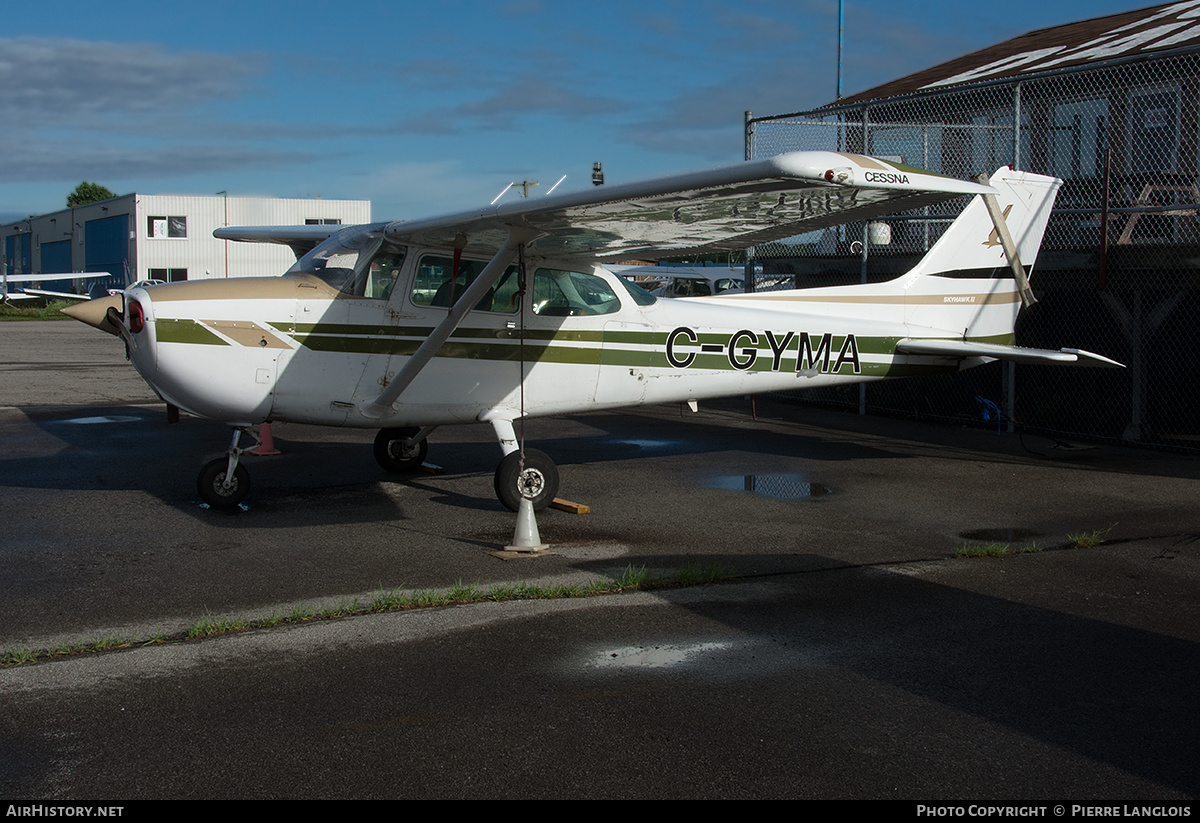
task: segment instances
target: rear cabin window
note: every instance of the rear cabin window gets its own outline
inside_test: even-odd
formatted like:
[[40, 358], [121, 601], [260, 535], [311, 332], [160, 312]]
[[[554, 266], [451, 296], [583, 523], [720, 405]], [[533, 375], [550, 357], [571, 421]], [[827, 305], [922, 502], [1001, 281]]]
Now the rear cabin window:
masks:
[[656, 302], [657, 298], [640, 285], [618, 275], [617, 280], [626, 290], [634, 300], [637, 305], [644, 306], [652, 305]]
[[619, 299], [606, 280], [592, 274], [545, 268], [536, 269], [533, 290], [533, 313], [543, 316], [581, 316], [609, 314], [619, 311], [621, 305]]

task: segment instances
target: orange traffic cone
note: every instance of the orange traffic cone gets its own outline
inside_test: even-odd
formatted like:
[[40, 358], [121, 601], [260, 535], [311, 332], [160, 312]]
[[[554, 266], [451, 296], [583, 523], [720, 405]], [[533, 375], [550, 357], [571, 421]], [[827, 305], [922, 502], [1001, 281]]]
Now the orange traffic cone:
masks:
[[246, 453], [257, 456], [270, 456], [282, 454], [274, 446], [271, 430], [271, 423], [268, 421], [262, 424], [259, 431], [259, 445], [251, 449], [248, 449]]

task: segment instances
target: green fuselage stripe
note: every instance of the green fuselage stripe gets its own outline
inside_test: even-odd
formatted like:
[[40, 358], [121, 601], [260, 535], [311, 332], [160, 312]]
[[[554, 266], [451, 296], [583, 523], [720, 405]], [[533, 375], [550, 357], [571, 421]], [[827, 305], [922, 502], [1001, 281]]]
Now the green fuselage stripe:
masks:
[[160, 319], [155, 320], [155, 333], [157, 342], [180, 343], [198, 345], [206, 345], [229, 346], [230, 344], [196, 321], [189, 319]]
[[[922, 374], [945, 369], [933, 364], [896, 364], [892, 362], [898, 337], [858, 336], [851, 333], [840, 334], [764, 333], [701, 331], [682, 334], [660, 330], [525, 330], [522, 348], [520, 330], [510, 328], [458, 328], [436, 354], [440, 358], [473, 360], [542, 362], [677, 370], [698, 369], [723, 371], [833, 373], [874, 377]], [[391, 326], [327, 323], [297, 324], [282, 322], [266, 324], [311, 351], [403, 357], [412, 355], [434, 328], [430, 326]], [[231, 345], [195, 320], [157, 319], [158, 341], [208, 345]], [[1012, 334], [969, 338], [973, 342], [1012, 344]], [[668, 357], [668, 341], [673, 341], [675, 362]]]

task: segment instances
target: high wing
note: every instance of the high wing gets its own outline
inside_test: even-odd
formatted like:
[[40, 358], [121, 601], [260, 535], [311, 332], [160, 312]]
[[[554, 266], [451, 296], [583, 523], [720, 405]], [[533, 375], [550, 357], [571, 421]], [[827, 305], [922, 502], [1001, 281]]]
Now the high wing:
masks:
[[8, 274], [3, 278], [6, 283], [42, 282], [64, 280], [98, 279], [113, 276], [105, 270], [98, 272], [78, 272], [23, 274]]
[[224, 227], [214, 230], [213, 235], [219, 239], [287, 245], [291, 247], [297, 258], [301, 257], [317, 245], [345, 227], [341, 225], [330, 224], [320, 225], [286, 226], [242, 226]]
[[[610, 261], [633, 258], [653, 260], [701, 251], [730, 251], [823, 228], [925, 206], [959, 196], [993, 193], [989, 187], [862, 155], [807, 150], [705, 171], [504, 204], [432, 218], [388, 223], [386, 233], [393, 241], [491, 254], [504, 245], [511, 230], [519, 230], [543, 255], [562, 260], [580, 259]], [[240, 226], [218, 228], [212, 233], [219, 239], [290, 245], [298, 258], [344, 227], [336, 225]]]
[[90, 299], [89, 295], [55, 291], [31, 287], [16, 287], [16, 292], [10, 292], [8, 289], [11, 284], [53, 282], [67, 280], [91, 280], [110, 277], [110, 272], [94, 272], [45, 273], [6, 275], [0, 279], [0, 294], [7, 302], [18, 302], [22, 300], [30, 300], [53, 299], [86, 301]]
[[[23, 288], [20, 290], [22, 295], [30, 299], [50, 299], [67, 300], [86, 301], [91, 299], [89, 295], [30, 288]], [[10, 298], [15, 295], [9, 295]]]
[[697, 173], [521, 201], [429, 219], [390, 223], [386, 231], [390, 240], [492, 253], [503, 245], [514, 228], [532, 236], [540, 254], [558, 259], [618, 260], [633, 258], [653, 260], [695, 252], [736, 250], [822, 228], [912, 209], [960, 196], [993, 193], [992, 188], [861, 155], [807, 150]]
[[957, 359], [981, 357], [1031, 364], [1052, 365], [1072, 364], [1082, 366], [1123, 368], [1122, 364], [1101, 355], [1083, 350], [1066, 348], [1058, 350], [1039, 349], [947, 339], [902, 339], [896, 343], [896, 352], [904, 354], [941, 356]]

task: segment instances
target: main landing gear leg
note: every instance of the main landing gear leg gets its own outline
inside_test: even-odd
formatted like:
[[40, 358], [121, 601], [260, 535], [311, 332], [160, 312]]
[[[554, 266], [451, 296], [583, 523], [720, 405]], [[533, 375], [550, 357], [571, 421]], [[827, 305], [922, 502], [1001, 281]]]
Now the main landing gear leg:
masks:
[[427, 436], [438, 427], [432, 425], [420, 429], [414, 428], [388, 428], [380, 430], [374, 441], [374, 456], [380, 466], [387, 471], [393, 473], [409, 473], [419, 468], [425, 461], [429, 447]]
[[557, 495], [559, 484], [559, 473], [553, 461], [544, 453], [533, 449], [520, 449], [511, 420], [493, 420], [492, 424], [504, 455], [495, 473], [494, 486], [497, 497], [504, 506], [517, 513], [523, 497], [530, 499], [535, 511], [545, 509]]
[[230, 447], [226, 457], [213, 460], [203, 467], [197, 478], [197, 490], [202, 500], [213, 509], [231, 509], [243, 502], [250, 492], [250, 480], [247, 470], [239, 463], [241, 454], [246, 450], [239, 446], [240, 436], [245, 432], [258, 441], [253, 431], [247, 427], [234, 428]]

